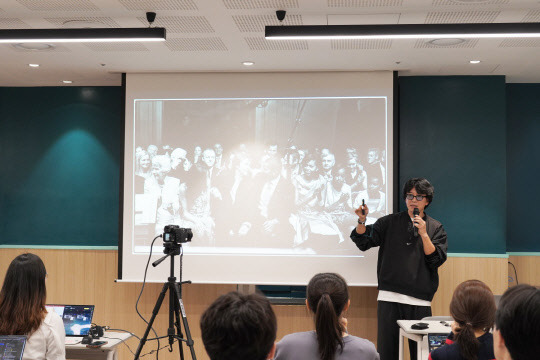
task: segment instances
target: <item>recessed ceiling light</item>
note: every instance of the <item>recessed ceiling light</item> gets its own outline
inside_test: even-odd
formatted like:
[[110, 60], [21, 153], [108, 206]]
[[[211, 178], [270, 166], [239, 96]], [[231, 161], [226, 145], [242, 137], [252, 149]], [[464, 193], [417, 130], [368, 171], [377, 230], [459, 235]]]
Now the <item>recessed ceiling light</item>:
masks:
[[69, 80], [63, 80], [62, 82], [65, 84], [70, 84], [74, 82], [70, 80]]
[[481, 62], [480, 60], [470, 60], [470, 63], [473, 64], [477, 64]]
[[246, 66], [250, 66], [254, 65], [254, 62], [250, 61], [245, 61], [241, 63]]
[[41, 65], [37, 64], [28, 64], [29, 67], [38, 67]]
[[20, 50], [41, 51], [46, 51], [53, 50], [55, 49], [55, 45], [51, 44], [41, 43], [16, 43], [18, 44], [13, 44], [12, 46]]
[[457, 38], [441, 38], [439, 39], [435, 39], [428, 41], [429, 44], [437, 46], [452, 46], [461, 44], [465, 42], [466, 41], [465, 39]]

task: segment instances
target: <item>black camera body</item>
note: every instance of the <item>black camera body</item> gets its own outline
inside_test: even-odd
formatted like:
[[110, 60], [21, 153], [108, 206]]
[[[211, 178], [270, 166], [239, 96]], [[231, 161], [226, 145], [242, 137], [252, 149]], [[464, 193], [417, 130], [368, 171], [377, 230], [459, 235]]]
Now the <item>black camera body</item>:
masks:
[[181, 228], [177, 225], [166, 225], [164, 228], [163, 239], [164, 243], [176, 244], [178, 245], [184, 243], [190, 242], [193, 236], [191, 228]]

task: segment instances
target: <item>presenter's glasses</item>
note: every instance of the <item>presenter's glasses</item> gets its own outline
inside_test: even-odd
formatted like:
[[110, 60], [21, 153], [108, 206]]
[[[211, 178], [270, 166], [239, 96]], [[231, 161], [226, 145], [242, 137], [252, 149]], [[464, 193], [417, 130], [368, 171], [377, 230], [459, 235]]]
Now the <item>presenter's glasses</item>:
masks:
[[413, 200], [413, 198], [416, 198], [417, 201], [421, 201], [428, 196], [424, 195], [416, 195], [416, 196], [412, 194], [408, 193], [410, 194], [406, 194], [406, 199], [409, 200]]

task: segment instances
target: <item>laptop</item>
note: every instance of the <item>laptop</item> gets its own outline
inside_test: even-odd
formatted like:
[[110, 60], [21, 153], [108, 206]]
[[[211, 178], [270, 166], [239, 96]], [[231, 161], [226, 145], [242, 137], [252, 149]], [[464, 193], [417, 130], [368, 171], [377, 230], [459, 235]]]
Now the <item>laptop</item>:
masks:
[[26, 336], [22, 335], [0, 335], [0, 360], [21, 360], [23, 357], [24, 350], [27, 338]]
[[46, 306], [48, 312], [55, 312], [62, 318], [64, 325], [66, 336], [66, 344], [75, 344], [81, 341], [83, 336], [88, 335], [92, 322], [94, 310], [94, 305], [62, 305], [52, 304]]
[[428, 333], [428, 341], [429, 351], [430, 353], [434, 350], [446, 344], [446, 339], [447, 339], [449, 335], [449, 333]]

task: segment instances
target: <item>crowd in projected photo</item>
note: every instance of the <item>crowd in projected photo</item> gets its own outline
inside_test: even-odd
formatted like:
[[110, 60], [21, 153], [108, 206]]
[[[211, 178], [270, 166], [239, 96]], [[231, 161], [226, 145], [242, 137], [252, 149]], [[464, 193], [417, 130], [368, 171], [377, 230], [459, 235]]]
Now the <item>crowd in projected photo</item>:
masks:
[[[324, 99], [177, 101], [170, 100], [137, 102], [136, 116], [134, 196], [135, 202], [135, 245], [148, 245], [153, 236], [162, 233], [165, 225], [173, 224], [192, 229], [194, 236], [189, 247], [201, 249], [237, 248], [249, 253], [249, 249], [272, 249], [277, 253], [289, 251], [310, 254], [350, 254], [355, 245], [347, 238], [358, 220], [354, 211], [364, 200], [369, 207], [371, 222], [387, 213], [385, 133], [381, 132], [369, 133], [372, 121], [384, 121], [385, 101], [378, 98], [355, 98], [351, 99]], [[362, 140], [360, 132], [365, 132], [366, 139]]]

